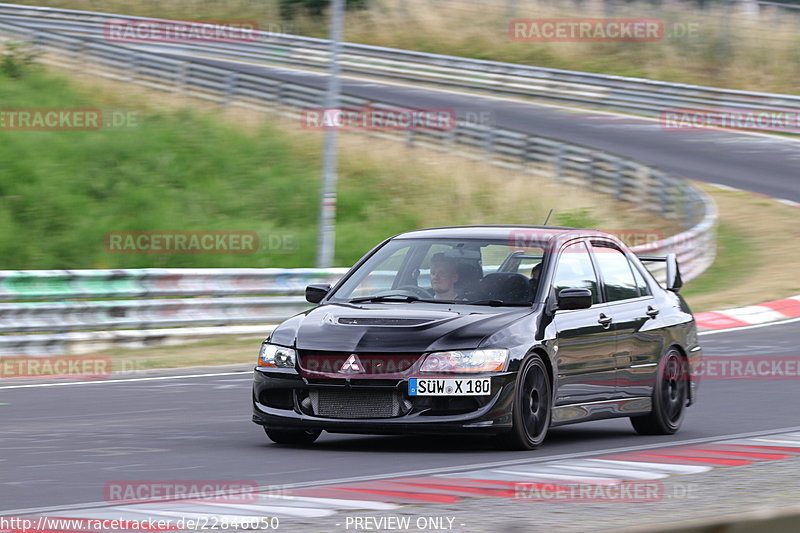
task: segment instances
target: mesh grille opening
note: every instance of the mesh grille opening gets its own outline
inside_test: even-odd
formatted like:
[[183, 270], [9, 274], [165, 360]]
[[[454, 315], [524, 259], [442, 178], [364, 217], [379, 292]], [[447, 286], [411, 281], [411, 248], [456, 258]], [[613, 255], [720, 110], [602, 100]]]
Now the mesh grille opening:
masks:
[[309, 395], [312, 405], [313, 413], [318, 416], [329, 418], [353, 419], [362, 418], [387, 418], [399, 416], [401, 412], [401, 400], [397, 391], [363, 390], [310, 390]]

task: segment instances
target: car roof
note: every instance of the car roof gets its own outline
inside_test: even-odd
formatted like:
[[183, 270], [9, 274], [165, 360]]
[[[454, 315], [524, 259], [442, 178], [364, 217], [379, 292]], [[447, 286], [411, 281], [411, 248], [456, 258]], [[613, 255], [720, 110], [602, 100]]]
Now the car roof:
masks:
[[508, 225], [476, 225], [474, 226], [458, 226], [431, 228], [415, 230], [398, 234], [393, 239], [449, 238], [458, 239], [494, 239], [505, 240], [509, 242], [530, 241], [541, 243], [548, 242], [553, 239], [565, 240], [571, 236], [594, 237], [603, 237], [618, 241], [614, 236], [600, 231], [568, 227], [552, 226]]

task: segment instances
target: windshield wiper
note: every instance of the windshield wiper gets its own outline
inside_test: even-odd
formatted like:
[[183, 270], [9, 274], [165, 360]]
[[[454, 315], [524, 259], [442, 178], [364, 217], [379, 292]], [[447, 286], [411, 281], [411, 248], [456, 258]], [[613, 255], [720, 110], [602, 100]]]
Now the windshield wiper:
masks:
[[455, 302], [450, 300], [432, 299], [421, 298], [413, 295], [390, 294], [390, 295], [360, 297], [349, 300], [348, 303], [380, 302], [382, 301], [397, 302], [418, 302], [441, 303], [447, 303], [451, 304]]
[[403, 301], [408, 302], [417, 301], [421, 299], [416, 296], [411, 295], [393, 294], [388, 295], [372, 296], [360, 297], [349, 300], [349, 303], [354, 303], [386, 301]]
[[505, 302], [501, 300], [495, 299], [486, 299], [482, 300], [478, 300], [463, 302], [464, 304], [469, 305], [486, 305], [495, 307], [506, 306], [530, 306], [532, 303], [524, 302]]

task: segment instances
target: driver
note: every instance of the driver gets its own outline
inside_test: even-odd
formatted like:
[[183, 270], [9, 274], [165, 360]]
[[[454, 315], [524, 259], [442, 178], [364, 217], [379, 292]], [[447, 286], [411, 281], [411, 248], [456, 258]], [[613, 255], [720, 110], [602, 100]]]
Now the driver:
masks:
[[454, 300], [456, 298], [455, 285], [459, 278], [457, 270], [456, 260], [441, 253], [437, 253], [432, 256], [430, 272], [431, 284], [432, 290], [436, 299]]

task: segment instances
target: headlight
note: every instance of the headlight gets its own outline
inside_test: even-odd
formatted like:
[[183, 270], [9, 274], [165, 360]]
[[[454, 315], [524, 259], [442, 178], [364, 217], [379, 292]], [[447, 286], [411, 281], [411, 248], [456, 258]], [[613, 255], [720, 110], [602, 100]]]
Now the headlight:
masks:
[[294, 349], [264, 342], [261, 346], [258, 361], [259, 366], [267, 367], [294, 368], [296, 357], [296, 353]]
[[438, 352], [428, 354], [420, 370], [426, 372], [482, 372], [503, 371], [508, 357], [508, 349], [480, 349], [476, 350]]

